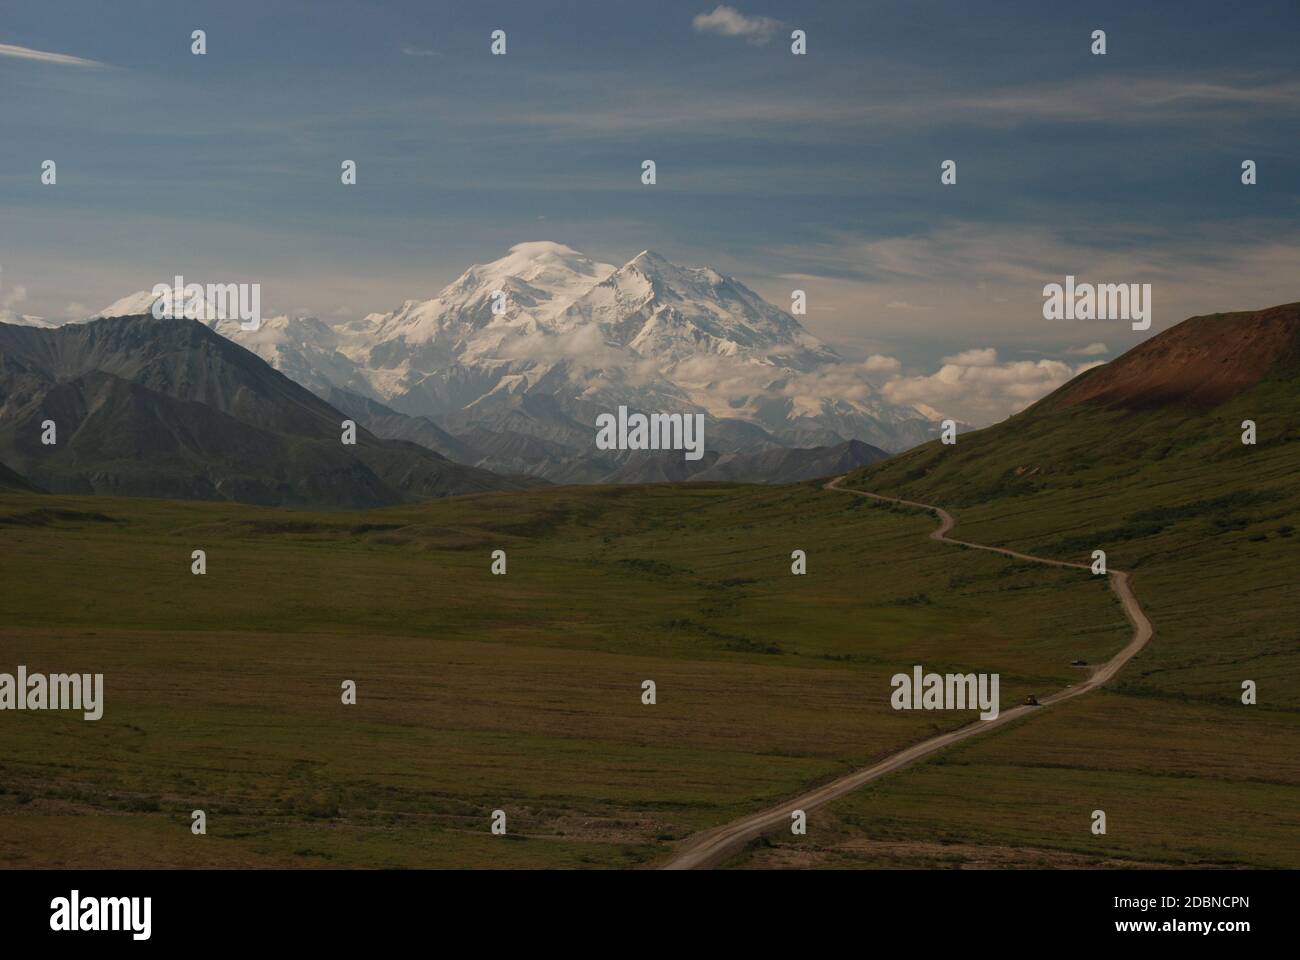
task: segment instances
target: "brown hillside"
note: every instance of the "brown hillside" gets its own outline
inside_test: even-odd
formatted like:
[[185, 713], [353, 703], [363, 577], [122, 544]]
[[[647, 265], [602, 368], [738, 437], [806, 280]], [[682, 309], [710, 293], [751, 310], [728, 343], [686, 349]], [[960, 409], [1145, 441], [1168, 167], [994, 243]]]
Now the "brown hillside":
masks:
[[1040, 402], [1043, 407], [1071, 406], [1087, 402], [1131, 409], [1149, 408], [1176, 402], [1211, 408], [1260, 382], [1271, 370], [1300, 364], [1300, 302], [1256, 311], [1193, 317], [1146, 341], [1103, 366], [1087, 371]]

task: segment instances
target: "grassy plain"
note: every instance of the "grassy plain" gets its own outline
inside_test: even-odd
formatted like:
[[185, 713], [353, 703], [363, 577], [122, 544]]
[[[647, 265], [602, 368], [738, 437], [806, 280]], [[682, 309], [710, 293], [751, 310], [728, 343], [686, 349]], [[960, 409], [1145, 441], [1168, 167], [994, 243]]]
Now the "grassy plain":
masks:
[[[309, 513], [210, 503], [0, 493], [0, 670], [103, 672], [104, 719], [49, 712], [0, 713], [0, 866], [619, 867], [656, 864], [685, 835], [759, 809], [973, 717], [973, 713], [891, 711], [889, 676], [921, 662], [927, 669], [1001, 672], [1003, 704], [1075, 681], [1074, 658], [1100, 662], [1124, 644], [1129, 632], [1120, 608], [1101, 582], [1084, 573], [1042, 568], [929, 541], [932, 518], [804, 484], [777, 488], [722, 485], [563, 488], [473, 496], [361, 513]], [[1010, 814], [996, 835], [1038, 841], [1040, 829]], [[493, 809], [507, 811], [508, 835], [488, 833]], [[492, 576], [490, 553], [507, 551], [508, 574]], [[809, 573], [792, 576], [790, 554], [805, 549]], [[209, 816], [206, 837], [189, 832], [195, 808]], [[340, 683], [356, 680], [358, 704], [341, 704]], [[194, 549], [206, 550], [207, 575], [189, 572]], [[641, 683], [657, 683], [657, 705], [641, 704]]]

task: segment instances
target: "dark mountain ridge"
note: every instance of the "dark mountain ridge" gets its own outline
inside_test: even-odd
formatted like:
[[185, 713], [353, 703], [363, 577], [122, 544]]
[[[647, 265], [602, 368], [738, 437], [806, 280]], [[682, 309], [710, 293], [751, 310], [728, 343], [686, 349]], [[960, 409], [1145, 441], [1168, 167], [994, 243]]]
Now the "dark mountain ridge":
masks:
[[[267, 365], [260, 358], [198, 322], [135, 315], [49, 329], [0, 324], [0, 461], [46, 490], [61, 492], [230, 500], [270, 505], [353, 507], [388, 505], [427, 497], [523, 487], [533, 482], [460, 465], [416, 443], [380, 439], [358, 424], [355, 446], [341, 443], [343, 413]], [[41, 424], [48, 419], [56, 423], [56, 444], [41, 444]]]

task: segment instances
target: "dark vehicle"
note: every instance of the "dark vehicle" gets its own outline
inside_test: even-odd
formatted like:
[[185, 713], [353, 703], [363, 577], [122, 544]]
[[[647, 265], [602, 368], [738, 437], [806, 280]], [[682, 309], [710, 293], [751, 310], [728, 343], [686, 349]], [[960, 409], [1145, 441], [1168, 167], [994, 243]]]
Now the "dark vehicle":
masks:
[[1029, 695], [1025, 698], [1024, 703], [1025, 705], [1036, 706], [1040, 706], [1038, 699], [1033, 695]]

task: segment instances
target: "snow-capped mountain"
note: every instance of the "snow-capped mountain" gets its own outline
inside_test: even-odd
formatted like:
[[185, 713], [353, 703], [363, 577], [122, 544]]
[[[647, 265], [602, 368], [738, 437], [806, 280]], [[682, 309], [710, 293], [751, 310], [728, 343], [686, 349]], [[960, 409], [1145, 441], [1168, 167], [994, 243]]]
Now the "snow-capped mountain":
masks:
[[[615, 271], [614, 265], [597, 262], [562, 244], [542, 241], [516, 244], [504, 258], [485, 265], [473, 265], [431, 301], [408, 301], [393, 313], [369, 315], [361, 327], [367, 333], [373, 333], [379, 341], [404, 340], [410, 344], [465, 339], [472, 359], [491, 349], [503, 336], [515, 333], [530, 333], [552, 328], [555, 315]], [[503, 313], [493, 314], [493, 299], [499, 291], [503, 295]]]
[[[160, 298], [148, 291], [140, 291], [121, 298], [90, 317], [91, 320], [110, 317], [143, 315], [151, 313], [154, 303]], [[163, 298], [166, 305], [170, 305], [171, 298], [169, 295]]]
[[18, 326], [26, 326], [44, 329], [52, 329], [61, 325], [38, 316], [23, 314], [18, 314], [5, 310], [0, 310], [0, 322]]
[[674, 367], [703, 355], [726, 358], [767, 357], [779, 365], [801, 370], [838, 359], [834, 353], [806, 332], [793, 317], [772, 306], [743, 285], [708, 268], [681, 268], [647, 249], [616, 270], [577, 299], [559, 318], [562, 330], [596, 325], [608, 341]]
[[[829, 446], [856, 439], [890, 450], [905, 449], [938, 433], [931, 411], [888, 404], [859, 376], [850, 390], [841, 389], [850, 366], [788, 315], [736, 280], [708, 268], [681, 267], [647, 249], [620, 267], [598, 261], [562, 244], [540, 241], [517, 244], [502, 259], [471, 267], [432, 299], [408, 301], [396, 309], [333, 326], [315, 318], [271, 317], [255, 331], [242, 330], [238, 321], [206, 319], [207, 324], [322, 396], [336, 388], [407, 417], [427, 418], [463, 440], [473, 433], [475, 448], [499, 447], [507, 464], [484, 452], [492, 467], [539, 472], [524, 452], [556, 459], [558, 444], [578, 459], [591, 458], [594, 418], [621, 405], [645, 412], [705, 412], [713, 423], [709, 444], [716, 449]], [[154, 298], [144, 292], [119, 301], [99, 315], [149, 312]]]

